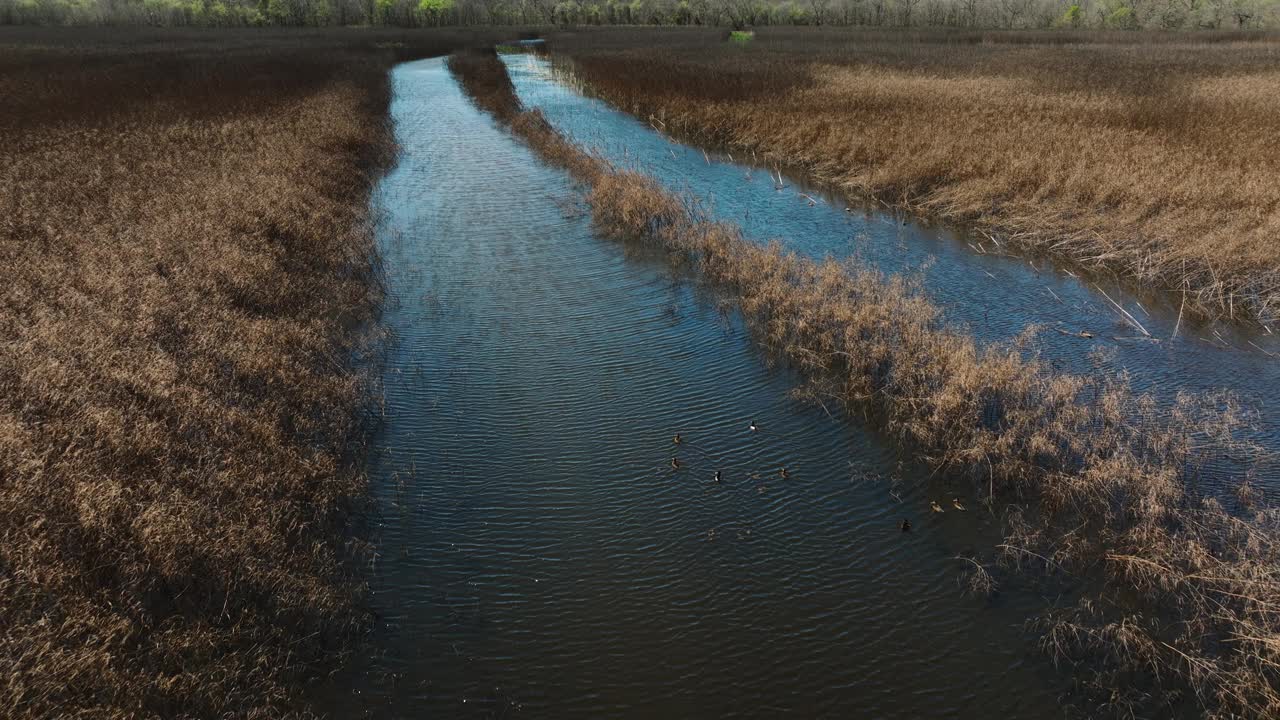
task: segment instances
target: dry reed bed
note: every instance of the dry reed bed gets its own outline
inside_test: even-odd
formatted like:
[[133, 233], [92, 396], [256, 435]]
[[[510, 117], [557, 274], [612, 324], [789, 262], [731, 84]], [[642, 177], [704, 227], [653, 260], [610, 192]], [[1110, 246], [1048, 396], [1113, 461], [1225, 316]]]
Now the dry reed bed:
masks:
[[[366, 484], [357, 466], [368, 394], [356, 359], [367, 346], [380, 294], [367, 204], [372, 181], [392, 156], [387, 69], [397, 54], [372, 48], [390, 38], [377, 35], [149, 34], [68, 32], [26, 35], [0, 53], [0, 137], [6, 138], [0, 174], [0, 429], [0, 706], [12, 717], [279, 717], [298, 712], [298, 681], [330, 668], [363, 624], [359, 585], [345, 568], [348, 522]], [[403, 54], [442, 54], [468, 39], [438, 33], [399, 47]]]
[[1205, 35], [1129, 36], [1043, 33], [865, 32], [767, 28], [745, 47], [723, 42], [715, 31], [604, 31], [556, 34], [550, 46], [555, 56], [605, 99], [666, 129], [757, 156], [762, 162], [804, 167], [820, 179], [857, 196], [870, 196], [927, 213], [996, 227], [1023, 251], [1044, 252], [1188, 296], [1188, 304], [1210, 314], [1275, 322], [1280, 316], [1280, 268], [1275, 249], [1280, 226], [1280, 151], [1280, 73], [1276, 70], [1280, 47], [1274, 35], [1244, 35], [1228, 39]]
[[[449, 65], [471, 95], [546, 158], [588, 185], [587, 198], [597, 225], [611, 237], [657, 247], [735, 300], [758, 340], [802, 370], [810, 395], [860, 413], [945, 472], [969, 477], [1007, 510], [1009, 537], [998, 549], [1005, 566], [1028, 566], [1086, 579], [1089, 590], [1077, 605], [1045, 616], [1043, 642], [1058, 658], [1081, 663], [1081, 678], [1118, 709], [1192, 702], [1214, 717], [1273, 717], [1280, 712], [1280, 573], [1280, 512], [1250, 507], [1246, 483], [1232, 512], [1194, 492], [1200, 460], [1235, 448], [1232, 432], [1239, 420], [1228, 398], [1182, 398], [1173, 409], [1157, 409], [1150, 398], [1132, 394], [1123, 380], [1056, 374], [1021, 344], [984, 348], [940, 322], [938, 310], [911, 281], [833, 260], [815, 261], [745, 240], [736, 226], [707, 220], [687, 199], [673, 195], [648, 176], [616, 170], [568, 142], [536, 111], [522, 111], [500, 60], [494, 54], [454, 54]], [[990, 568], [979, 566], [978, 586], [984, 585]]]

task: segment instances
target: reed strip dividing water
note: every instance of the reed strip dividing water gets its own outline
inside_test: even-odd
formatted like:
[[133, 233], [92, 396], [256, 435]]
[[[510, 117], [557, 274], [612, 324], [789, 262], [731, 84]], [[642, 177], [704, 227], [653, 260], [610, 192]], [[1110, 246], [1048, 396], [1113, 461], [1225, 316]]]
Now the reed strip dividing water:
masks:
[[913, 279], [887, 276], [852, 262], [816, 261], [787, 252], [782, 245], [751, 243], [734, 224], [710, 221], [689, 198], [678, 196], [643, 174], [620, 170], [567, 141], [535, 110], [523, 110], [499, 57], [491, 53], [453, 54], [449, 66], [472, 97], [551, 163], [562, 166], [583, 183], [596, 226], [610, 238], [652, 246], [734, 300], [758, 341], [802, 372], [807, 395], [862, 415], [942, 472], [972, 480], [1005, 518], [1008, 535], [994, 555], [1006, 569], [1032, 568], [1078, 581], [1086, 589], [1070, 607], [1046, 613], [1041, 623], [1044, 646], [1057, 658], [1075, 664], [1083, 683], [1118, 710], [1192, 703], [1211, 716], [1275, 717], [1280, 706], [1280, 512], [1255, 506], [1245, 470], [1240, 470], [1232, 492], [1213, 499], [1197, 490], [1208, 460], [1241, 459], [1252, 451], [1234, 438], [1244, 419], [1228, 396], [1182, 397], [1170, 408], [1131, 391], [1125, 379], [1059, 374], [1035, 356], [1032, 332], [1012, 344], [984, 347], [942, 322], [938, 309]]

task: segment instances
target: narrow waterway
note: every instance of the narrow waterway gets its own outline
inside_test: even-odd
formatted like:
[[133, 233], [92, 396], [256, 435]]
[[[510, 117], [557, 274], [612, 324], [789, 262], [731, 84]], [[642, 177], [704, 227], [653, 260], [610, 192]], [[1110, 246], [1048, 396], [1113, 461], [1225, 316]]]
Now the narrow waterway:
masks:
[[[516, 91], [527, 108], [538, 108], [562, 133], [621, 167], [638, 169], [659, 179], [669, 188], [690, 191], [714, 217], [738, 223], [753, 240], [778, 239], [801, 254], [854, 259], [889, 273], [918, 273], [927, 291], [951, 321], [986, 342], [1008, 340], [1033, 324], [1041, 328], [1035, 347], [1056, 367], [1073, 373], [1127, 373], [1134, 387], [1169, 402], [1180, 392], [1230, 392], [1255, 415], [1256, 429], [1250, 437], [1266, 448], [1280, 449], [1280, 403], [1272, 402], [1280, 382], [1280, 330], [1229, 322], [1208, 323], [1183, 314], [1177, 295], [1139, 292], [1116, 282], [1053, 266], [1046, 259], [1020, 257], [983, 235], [855, 205], [769, 167], [753, 166], [751, 157], [735, 157], [682, 144], [663, 133], [660, 119], [640, 120], [590, 96], [573, 76], [571, 62], [538, 54], [504, 55]], [[1269, 463], [1259, 481], [1276, 497], [1280, 497], [1280, 469]], [[1231, 474], [1222, 468], [1205, 482], [1212, 485]]]
[[[371, 457], [378, 557], [369, 574], [377, 626], [350, 669], [315, 691], [316, 708], [332, 717], [557, 718], [747, 717], [1042, 718], [1063, 716], [1058, 696], [1069, 681], [1037, 653], [1022, 624], [1045, 600], [1012, 586], [989, 600], [964, 597], [956, 584], [967, 562], [956, 556], [989, 550], [997, 534], [992, 520], [974, 504], [965, 513], [949, 507], [957, 489], [898, 458], [880, 439], [789, 396], [794, 378], [768, 366], [724, 303], [670, 273], [665, 263], [595, 237], [566, 175], [543, 164], [465, 99], [440, 59], [404, 64], [395, 70], [393, 114], [403, 156], [377, 192], [385, 217], [380, 239], [391, 299], [384, 319], [397, 336], [384, 365], [387, 418]], [[949, 512], [929, 512], [932, 498], [942, 499]]]

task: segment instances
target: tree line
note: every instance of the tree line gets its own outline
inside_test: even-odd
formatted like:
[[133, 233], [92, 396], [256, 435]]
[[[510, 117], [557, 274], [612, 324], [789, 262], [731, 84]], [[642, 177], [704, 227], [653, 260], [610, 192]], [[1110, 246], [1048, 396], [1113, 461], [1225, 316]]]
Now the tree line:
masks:
[[1056, 28], [1155, 29], [1260, 29], [1280, 26], [1280, 0], [0, 0], [0, 24], [81, 25], [132, 25], [218, 27], [383, 25], [407, 27], [498, 25], [697, 25], [741, 28], [774, 25], [1044, 29]]

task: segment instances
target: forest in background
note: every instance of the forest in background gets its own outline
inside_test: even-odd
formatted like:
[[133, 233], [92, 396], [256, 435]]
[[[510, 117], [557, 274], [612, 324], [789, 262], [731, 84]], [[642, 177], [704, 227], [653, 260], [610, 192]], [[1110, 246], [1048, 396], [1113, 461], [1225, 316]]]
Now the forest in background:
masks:
[[0, 0], [0, 25], [142, 25], [162, 27], [346, 26], [361, 25], [420, 27], [498, 25], [694, 25], [735, 27], [804, 25], [884, 27], [940, 27], [997, 29], [1226, 30], [1266, 29], [1280, 26], [1280, 0]]

